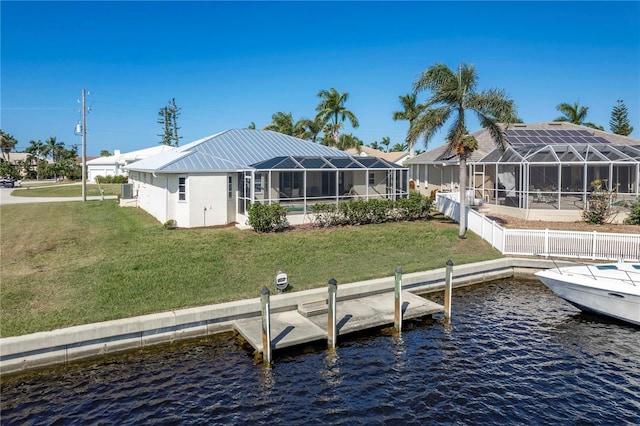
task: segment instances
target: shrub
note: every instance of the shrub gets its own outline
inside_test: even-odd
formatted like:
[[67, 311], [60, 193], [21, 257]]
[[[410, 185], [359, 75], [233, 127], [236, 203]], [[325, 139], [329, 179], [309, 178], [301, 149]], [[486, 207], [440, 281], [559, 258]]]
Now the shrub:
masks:
[[418, 220], [428, 218], [433, 202], [430, 198], [422, 195], [417, 191], [410, 191], [409, 198], [398, 199], [395, 203], [395, 208], [397, 220]]
[[169, 219], [163, 225], [165, 229], [175, 229], [177, 226], [177, 221], [174, 219]]
[[337, 221], [337, 206], [333, 204], [321, 203], [317, 203], [312, 206], [312, 211], [314, 214], [314, 225], [318, 227], [324, 227], [335, 226]]
[[258, 232], [274, 232], [279, 231], [285, 228], [287, 224], [286, 222], [287, 210], [286, 208], [279, 204], [263, 204], [256, 202], [250, 205], [247, 209], [248, 215], [249, 216], [248, 223], [251, 226]]
[[117, 184], [128, 183], [128, 178], [129, 177], [120, 175], [112, 176], [114, 175], [110, 175], [108, 176], [96, 176], [95, 181], [96, 179], [96, 183], [101, 184]]
[[415, 220], [427, 218], [433, 202], [416, 191], [411, 191], [408, 199], [399, 199], [395, 201], [389, 200], [372, 199], [367, 201], [362, 200], [341, 202], [337, 205], [319, 203], [314, 205], [312, 210], [315, 215], [314, 226], [324, 227], [346, 225], [353, 225], [376, 224], [390, 221]]
[[618, 211], [614, 211], [613, 204], [617, 195], [617, 188], [610, 190], [606, 189], [607, 180], [597, 179], [591, 182], [592, 192], [587, 201], [587, 208], [582, 212], [582, 216], [585, 221], [590, 224], [601, 224], [610, 223]]
[[640, 197], [633, 203], [631, 212], [624, 222], [625, 224], [640, 225]]

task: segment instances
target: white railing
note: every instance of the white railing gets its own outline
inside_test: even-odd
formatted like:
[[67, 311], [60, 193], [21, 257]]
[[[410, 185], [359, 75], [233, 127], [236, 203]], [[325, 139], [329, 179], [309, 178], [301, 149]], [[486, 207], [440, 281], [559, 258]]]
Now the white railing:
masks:
[[[584, 258], [594, 260], [615, 260], [620, 259], [640, 261], [640, 234], [625, 234], [593, 232], [562, 231], [556, 230], [506, 229], [477, 211], [468, 208], [467, 223], [468, 229], [480, 236], [504, 255], [536, 255], [571, 258]], [[455, 193], [438, 193], [436, 197], [436, 209], [459, 223], [459, 195]]]

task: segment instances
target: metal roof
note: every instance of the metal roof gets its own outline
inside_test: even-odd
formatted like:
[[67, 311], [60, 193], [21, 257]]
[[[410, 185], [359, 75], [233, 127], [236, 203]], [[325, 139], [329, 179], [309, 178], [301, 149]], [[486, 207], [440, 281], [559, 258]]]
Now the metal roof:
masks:
[[396, 164], [380, 158], [373, 157], [339, 156], [313, 156], [309, 157], [299, 156], [288, 156], [284, 157], [276, 157], [250, 166], [258, 170], [278, 170], [315, 169], [320, 170], [343, 169], [404, 169], [403, 167]]
[[271, 131], [265, 130], [243, 129], [232, 129], [200, 139], [170, 151], [134, 163], [126, 167], [130, 170], [154, 172], [192, 172], [233, 171], [250, 169], [256, 164], [278, 157], [294, 156], [299, 157], [352, 157], [351, 155], [340, 150]]

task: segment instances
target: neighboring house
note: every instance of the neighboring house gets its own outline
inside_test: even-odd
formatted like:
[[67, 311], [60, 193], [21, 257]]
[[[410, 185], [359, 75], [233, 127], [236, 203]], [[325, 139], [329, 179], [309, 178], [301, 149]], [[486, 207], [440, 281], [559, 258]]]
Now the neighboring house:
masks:
[[[514, 124], [504, 131], [508, 142], [504, 152], [497, 148], [489, 132], [483, 129], [472, 134], [478, 140], [478, 150], [472, 153], [468, 161], [468, 189], [467, 197], [482, 201], [492, 211], [510, 213], [532, 220], [579, 220], [592, 192], [599, 189], [592, 186], [593, 181], [600, 181], [603, 190], [616, 189], [616, 203], [637, 199], [640, 192], [640, 140], [564, 122]], [[431, 195], [433, 191], [458, 191], [459, 162], [457, 156], [444, 146], [440, 146], [406, 161], [411, 176], [420, 192]]]
[[159, 145], [153, 147], [121, 154], [120, 150], [115, 150], [114, 155], [103, 157], [93, 157], [87, 160], [87, 178], [88, 182], [95, 182], [96, 176], [111, 176], [126, 175], [125, 166], [132, 163], [160, 153], [173, 149], [173, 147], [166, 145]]
[[[187, 228], [230, 224], [247, 225], [247, 207], [252, 203], [279, 203], [289, 210], [288, 220], [290, 224], [300, 224], [311, 220], [312, 205], [316, 203], [336, 203], [342, 200], [380, 198], [396, 199], [406, 197], [408, 184], [407, 169], [382, 159], [371, 157], [356, 157], [339, 150], [267, 130], [236, 129], [225, 131], [128, 165], [129, 178], [135, 203], [163, 223], [172, 219], [177, 221], [177, 226]], [[122, 205], [132, 204], [126, 200], [121, 200]]]
[[350, 148], [344, 151], [346, 152], [355, 155], [366, 157], [372, 157], [381, 158], [385, 160], [399, 165], [403, 165], [405, 160], [409, 159], [409, 153], [404, 151], [400, 151], [384, 152], [364, 145], [357, 148]]

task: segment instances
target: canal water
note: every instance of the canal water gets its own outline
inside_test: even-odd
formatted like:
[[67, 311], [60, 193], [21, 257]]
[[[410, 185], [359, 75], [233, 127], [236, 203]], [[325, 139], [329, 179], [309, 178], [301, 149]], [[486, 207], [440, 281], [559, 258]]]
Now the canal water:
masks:
[[504, 280], [453, 291], [453, 320], [447, 324], [441, 318], [405, 323], [407, 327], [399, 336], [388, 328], [340, 339], [336, 351], [327, 350], [325, 343], [285, 352], [274, 352], [274, 365], [267, 369], [237, 337], [230, 333], [203, 340], [120, 356], [81, 365], [3, 379], [1, 394], [1, 425], [132, 424], [219, 425], [236, 424], [418, 424], [587, 424], [640, 425], [640, 328], [581, 313], [555, 296], [536, 280], [522, 281]]

